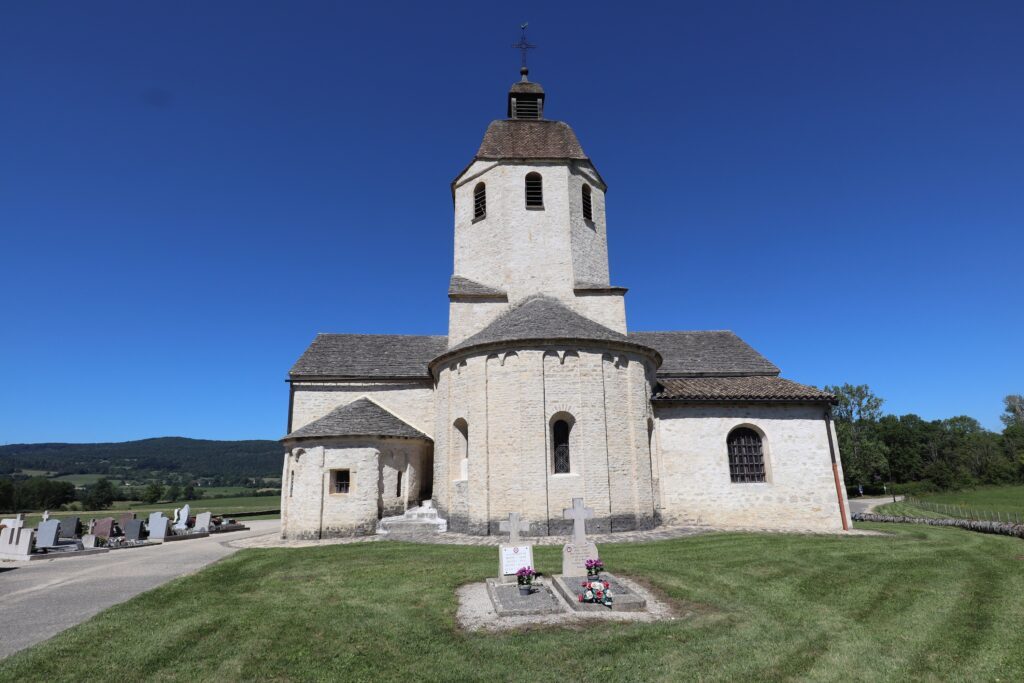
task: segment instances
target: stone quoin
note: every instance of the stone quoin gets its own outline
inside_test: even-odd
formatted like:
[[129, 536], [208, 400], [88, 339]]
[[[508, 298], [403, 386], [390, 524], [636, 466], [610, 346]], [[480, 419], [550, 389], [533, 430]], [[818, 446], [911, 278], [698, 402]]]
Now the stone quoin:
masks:
[[546, 93], [524, 70], [507, 95], [507, 118], [490, 123], [477, 153], [450, 184], [454, 210], [454, 269], [450, 280], [447, 336], [319, 334], [292, 368], [282, 484], [282, 536], [293, 539], [374, 534], [381, 519], [430, 515], [455, 532], [496, 536], [511, 512], [523, 515], [526, 536], [569, 535], [574, 523], [562, 513], [578, 497], [594, 512], [584, 522], [590, 534], [647, 529], [663, 524], [834, 531], [848, 528], [849, 516], [829, 394], [779, 377], [779, 369], [730, 331], [628, 331], [624, 289], [610, 280], [605, 182], [568, 123], [547, 119]]

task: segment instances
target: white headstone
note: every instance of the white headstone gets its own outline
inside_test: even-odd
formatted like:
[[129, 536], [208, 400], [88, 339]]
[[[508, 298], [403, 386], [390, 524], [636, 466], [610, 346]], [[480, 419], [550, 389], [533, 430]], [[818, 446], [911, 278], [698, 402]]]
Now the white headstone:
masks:
[[508, 521], [499, 522], [499, 530], [508, 532], [510, 536], [508, 544], [499, 544], [499, 575], [505, 582], [521, 568], [534, 566], [533, 561], [532, 544], [522, 542], [520, 538], [520, 531], [529, 532], [529, 523], [521, 521], [519, 513], [510, 513]]
[[594, 517], [594, 509], [585, 507], [582, 498], [573, 498], [573, 508], [563, 509], [563, 519], [573, 519], [574, 524], [573, 537], [571, 541], [563, 547], [563, 564], [562, 575], [567, 576], [586, 576], [586, 560], [598, 558], [597, 546], [586, 538], [585, 520]]
[[196, 520], [194, 530], [198, 532], [208, 532], [210, 529], [212, 521], [212, 513], [208, 511], [209, 512], [200, 513], [196, 516]]
[[173, 529], [183, 531], [187, 529], [187, 524], [190, 513], [190, 507], [187, 503], [180, 511], [180, 515], [177, 519]]
[[11, 560], [28, 560], [35, 547], [35, 535], [33, 529], [24, 529], [24, 517], [21, 513], [16, 518], [3, 520], [5, 528], [0, 531], [0, 558]]
[[150, 514], [147, 524], [150, 539], [156, 541], [162, 541], [167, 536], [168, 530], [169, 519], [164, 516], [162, 512], [158, 511]]

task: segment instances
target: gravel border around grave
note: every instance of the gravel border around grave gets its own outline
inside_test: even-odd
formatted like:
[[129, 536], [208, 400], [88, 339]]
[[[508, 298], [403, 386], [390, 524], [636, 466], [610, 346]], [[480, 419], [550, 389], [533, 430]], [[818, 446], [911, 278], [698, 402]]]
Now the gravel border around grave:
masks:
[[487, 591], [485, 582], [466, 584], [457, 589], [458, 607], [456, 619], [460, 628], [470, 631], [496, 632], [538, 626], [576, 626], [592, 621], [650, 622], [678, 620], [692, 617], [694, 612], [677, 613], [668, 603], [655, 597], [651, 592], [630, 579], [619, 577], [620, 581], [632, 591], [643, 597], [647, 602], [647, 611], [635, 612], [616, 612], [613, 608], [605, 611], [581, 612], [574, 611], [560, 598], [561, 612], [550, 614], [513, 616], [499, 616], [495, 610]]

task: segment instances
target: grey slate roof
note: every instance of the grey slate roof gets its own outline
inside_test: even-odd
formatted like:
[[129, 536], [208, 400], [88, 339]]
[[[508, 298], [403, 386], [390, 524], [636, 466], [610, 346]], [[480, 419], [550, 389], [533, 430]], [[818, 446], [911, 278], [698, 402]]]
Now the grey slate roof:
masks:
[[629, 340], [654, 349], [662, 355], [663, 362], [658, 371], [659, 376], [684, 376], [779, 375], [779, 368], [770, 362], [731, 331], [664, 331], [660, 332], [629, 332]]
[[319, 334], [291, 369], [289, 374], [292, 379], [313, 378], [430, 378], [428, 362], [446, 350], [447, 336], [347, 334]]
[[502, 297], [507, 297], [507, 293], [502, 290], [479, 283], [460, 276], [453, 275], [450, 280], [449, 293], [450, 296], [483, 297], [481, 298]]
[[475, 346], [507, 341], [569, 339], [578, 339], [640, 344], [626, 336], [597, 323], [573, 311], [557, 300], [549, 297], [537, 295], [527, 299], [500, 315], [484, 329], [448, 350], [455, 351]]
[[310, 423], [286, 436], [285, 439], [337, 437], [342, 436], [385, 436], [431, 440], [430, 438], [379, 405], [366, 398], [360, 398], [353, 402], [335, 409], [323, 417]]
[[570, 126], [564, 122], [547, 120], [507, 119], [492, 121], [474, 158], [488, 160], [513, 159], [565, 159], [588, 160]]
[[544, 92], [541, 84], [525, 80], [521, 80], [514, 83], [510, 88], [509, 93], [520, 93], [543, 94]]
[[775, 376], [744, 376], [740, 377], [707, 377], [661, 378], [652, 400], [724, 401], [729, 400], [834, 402], [835, 396], [811, 386], [801, 384]]

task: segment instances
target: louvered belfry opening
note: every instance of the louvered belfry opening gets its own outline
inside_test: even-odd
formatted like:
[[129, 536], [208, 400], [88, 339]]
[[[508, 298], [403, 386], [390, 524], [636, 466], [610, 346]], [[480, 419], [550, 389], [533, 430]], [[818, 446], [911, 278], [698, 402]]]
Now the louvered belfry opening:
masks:
[[749, 428], [737, 428], [730, 433], [727, 439], [730, 475], [732, 483], [754, 483], [766, 481], [761, 435]]
[[589, 185], [584, 184], [582, 188], [582, 198], [583, 216], [585, 220], [593, 221], [591, 189]]
[[477, 184], [474, 190], [474, 218], [478, 219], [486, 217], [486, 185], [482, 182]]
[[531, 172], [526, 175], [525, 180], [525, 191], [526, 207], [531, 208], [543, 208], [543, 195], [542, 178], [540, 174], [536, 172]]
[[553, 423], [552, 432], [552, 438], [554, 457], [554, 474], [570, 473], [570, 454], [569, 443], [570, 425], [564, 420], [559, 420]]
[[542, 111], [539, 98], [527, 96], [518, 96], [513, 99], [512, 104], [512, 118], [517, 119], [540, 119]]

